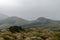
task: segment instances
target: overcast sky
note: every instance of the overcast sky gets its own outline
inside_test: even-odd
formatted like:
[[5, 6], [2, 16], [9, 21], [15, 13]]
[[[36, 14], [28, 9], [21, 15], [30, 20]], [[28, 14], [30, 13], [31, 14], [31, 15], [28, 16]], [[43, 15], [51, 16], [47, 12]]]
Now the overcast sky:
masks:
[[46, 17], [52, 19], [53, 19], [57, 20], [55, 19], [60, 20], [60, 0], [0, 0], [0, 13], [5, 14], [11, 16], [17, 16], [25, 19], [32, 20], [30, 19], [35, 19], [39, 17]]

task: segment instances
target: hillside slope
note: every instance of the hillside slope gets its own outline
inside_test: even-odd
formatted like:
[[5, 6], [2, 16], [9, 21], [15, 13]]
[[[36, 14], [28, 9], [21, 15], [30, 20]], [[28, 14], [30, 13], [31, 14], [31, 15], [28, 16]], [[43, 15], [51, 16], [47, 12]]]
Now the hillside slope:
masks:
[[0, 13], [0, 21], [5, 19], [9, 17], [8, 16]]
[[22, 25], [30, 23], [29, 22], [29, 21], [18, 17], [12, 16], [14, 17], [10, 17], [6, 19], [1, 21], [0, 24], [4, 24], [15, 25]]

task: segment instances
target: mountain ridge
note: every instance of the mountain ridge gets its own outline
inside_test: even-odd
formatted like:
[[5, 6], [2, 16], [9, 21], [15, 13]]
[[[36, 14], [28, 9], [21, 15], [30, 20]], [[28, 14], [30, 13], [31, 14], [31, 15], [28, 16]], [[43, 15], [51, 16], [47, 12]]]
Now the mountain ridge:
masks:
[[[60, 26], [60, 21], [56, 20], [49, 19], [44, 17], [39, 17], [39, 18], [37, 18], [36, 20], [31, 20], [31, 21], [30, 20], [27, 20], [19, 17], [16, 17], [16, 16], [8, 17], [0, 21], [0, 28], [2, 28], [2, 26], [6, 26], [8, 28], [7, 26], [17, 25], [17, 26], [22, 26], [22, 27], [32, 27], [33, 28], [33, 27], [39, 27], [39, 28], [54, 28], [57, 27], [56, 29], [60, 28], [59, 26]], [[58, 26], [58, 27], [57, 26]]]
[[0, 13], [0, 20], [4, 20], [4, 19], [8, 18], [8, 16], [4, 14]]

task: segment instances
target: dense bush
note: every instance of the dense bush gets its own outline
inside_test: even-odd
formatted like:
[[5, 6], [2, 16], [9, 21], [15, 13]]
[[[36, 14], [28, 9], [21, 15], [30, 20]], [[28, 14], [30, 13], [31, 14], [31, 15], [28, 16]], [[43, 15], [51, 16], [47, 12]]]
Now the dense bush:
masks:
[[4, 37], [4, 40], [12, 40], [10, 38], [6, 37]]
[[24, 29], [20, 26], [11, 26], [9, 29], [8, 27], [9, 31], [14, 32], [12, 33], [24, 31]]

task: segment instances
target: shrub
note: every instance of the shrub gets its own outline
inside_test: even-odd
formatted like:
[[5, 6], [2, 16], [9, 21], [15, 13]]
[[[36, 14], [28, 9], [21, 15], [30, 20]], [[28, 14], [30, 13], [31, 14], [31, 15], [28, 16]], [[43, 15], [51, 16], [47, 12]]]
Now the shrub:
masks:
[[11, 26], [9, 29], [9, 31], [14, 32], [12, 33], [17, 32], [24, 31], [24, 29], [20, 26]]
[[10, 38], [6, 37], [4, 37], [4, 40], [12, 40]]

